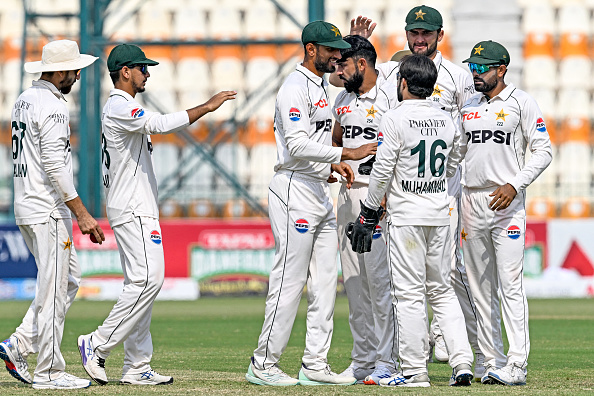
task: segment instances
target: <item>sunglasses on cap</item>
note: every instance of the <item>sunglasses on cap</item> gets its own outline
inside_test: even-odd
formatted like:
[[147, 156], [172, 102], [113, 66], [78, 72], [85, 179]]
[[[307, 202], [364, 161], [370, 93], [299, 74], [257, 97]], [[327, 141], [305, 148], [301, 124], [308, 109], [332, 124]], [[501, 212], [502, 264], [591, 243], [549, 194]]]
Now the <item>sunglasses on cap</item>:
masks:
[[499, 64], [495, 65], [487, 65], [472, 63], [468, 63], [468, 66], [471, 72], [477, 72], [477, 74], [482, 74], [488, 72], [492, 67], [496, 67], [500, 66]]

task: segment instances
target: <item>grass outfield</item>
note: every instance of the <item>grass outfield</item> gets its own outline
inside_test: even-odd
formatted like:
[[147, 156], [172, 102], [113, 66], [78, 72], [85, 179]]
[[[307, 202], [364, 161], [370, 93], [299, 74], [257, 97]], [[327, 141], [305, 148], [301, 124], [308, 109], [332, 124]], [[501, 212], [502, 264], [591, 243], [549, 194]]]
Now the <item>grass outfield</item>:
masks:
[[[392, 389], [360, 385], [344, 387], [311, 387], [299, 386], [288, 388], [263, 387], [246, 383], [244, 376], [263, 321], [264, 298], [244, 298], [206, 298], [193, 302], [156, 302], [153, 310], [152, 333], [154, 348], [152, 367], [164, 374], [173, 375], [175, 380], [172, 386], [140, 387], [118, 385], [123, 359], [123, 347], [118, 347], [106, 361], [107, 375], [111, 382], [103, 387], [95, 385], [88, 389], [63, 392], [68, 394], [127, 395], [148, 395], [152, 394], [183, 395], [195, 394], [216, 395], [242, 394], [242, 396], [268, 394], [325, 395], [388, 394], [395, 392], [429, 395], [481, 393], [498, 394], [509, 392], [519, 395], [553, 394], [558, 395], [592, 394], [594, 390], [594, 300], [531, 300], [529, 304], [532, 348], [529, 363], [528, 385], [516, 388], [475, 384], [468, 388], [451, 388], [447, 386], [451, 369], [446, 364], [429, 364], [429, 372], [433, 386], [423, 389]], [[87, 378], [80, 364], [80, 358], [76, 345], [77, 336], [94, 330], [107, 315], [114, 303], [77, 301], [68, 313], [62, 347], [69, 372]], [[336, 304], [334, 334], [329, 359], [334, 371], [340, 372], [348, 366], [352, 341], [348, 324], [348, 310], [346, 297], [339, 297]], [[304, 347], [305, 325], [305, 302], [302, 301], [291, 339], [280, 363], [283, 369], [291, 375], [297, 376]], [[7, 337], [20, 322], [28, 306], [26, 302], [0, 302], [0, 337]], [[59, 391], [35, 391], [15, 380], [3, 369], [0, 373], [0, 395], [55, 394]], [[32, 366], [36, 360], [30, 359]]]

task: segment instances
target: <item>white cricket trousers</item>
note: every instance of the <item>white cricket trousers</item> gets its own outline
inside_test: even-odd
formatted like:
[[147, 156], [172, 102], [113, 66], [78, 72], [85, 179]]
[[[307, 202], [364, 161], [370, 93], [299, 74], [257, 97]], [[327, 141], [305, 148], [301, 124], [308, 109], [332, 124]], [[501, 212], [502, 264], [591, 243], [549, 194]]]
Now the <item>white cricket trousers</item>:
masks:
[[366, 199], [369, 186], [355, 182], [349, 190], [343, 182], [338, 197], [338, 234], [343, 277], [349, 305], [349, 323], [353, 339], [352, 360], [357, 367], [371, 369], [380, 365], [396, 367], [397, 357], [394, 339], [394, 317], [391, 294], [390, 275], [388, 265], [386, 239], [386, 220], [381, 220], [373, 235], [372, 249], [369, 253], [358, 254], [352, 250], [351, 243], [345, 232], [348, 223], [356, 221], [361, 209], [360, 202]]
[[[478, 343], [477, 336], [477, 315], [469, 285], [465, 267], [460, 252], [460, 232], [461, 232], [459, 211], [460, 209], [461, 185], [461, 166], [459, 166], [457, 171], [454, 176], [448, 179], [448, 192], [450, 215], [450, 233], [451, 253], [448, 259], [451, 264], [451, 283], [465, 318], [466, 328], [470, 344], [476, 353], [481, 353]], [[431, 330], [434, 336], [442, 333], [434, 316], [431, 326]]]
[[463, 363], [472, 365], [473, 357], [466, 331], [464, 317], [450, 281], [450, 263], [446, 258], [450, 256], [449, 226], [396, 226], [389, 223], [389, 257], [392, 276], [392, 292], [396, 318], [397, 348], [403, 374], [407, 376], [427, 372], [428, 340], [428, 322], [426, 304], [429, 303], [440, 326], [449, 354], [449, 363], [452, 368]]
[[500, 368], [506, 364], [502, 339], [500, 315], [500, 296], [504, 323], [509, 341], [507, 364], [514, 363], [522, 368], [526, 367], [530, 346], [528, 324], [528, 306], [523, 281], [523, 265], [525, 238], [525, 191], [519, 192], [508, 208], [501, 211], [493, 211], [487, 206], [493, 198], [488, 195], [495, 191], [495, 187], [484, 189], [474, 189], [464, 188], [461, 203], [462, 226], [465, 236], [462, 243], [467, 272], [472, 294], [477, 308], [478, 330], [478, 340], [480, 348], [485, 356], [485, 364]]
[[338, 245], [336, 220], [327, 182], [305, 176], [295, 172], [278, 171], [269, 185], [269, 215], [275, 242], [275, 261], [269, 277], [269, 288], [266, 302], [264, 323], [253, 357], [258, 368], [269, 368], [278, 362], [287, 345], [296, 315], [303, 289], [307, 285], [308, 306], [307, 310], [305, 350], [302, 361], [305, 366], [313, 370], [321, 370], [325, 368], [333, 330], [333, 318], [337, 281], [337, 261]]
[[20, 325], [13, 334], [19, 339], [19, 349], [24, 357], [38, 352], [37, 365], [34, 372], [34, 381], [50, 381], [61, 377], [65, 369], [65, 362], [60, 350], [63, 333], [65, 316], [77, 293], [81, 277], [81, 272], [77, 260], [76, 252], [72, 242], [72, 219], [67, 219], [50, 217], [49, 221], [45, 223], [18, 226], [22, 235], [36, 262], [38, 271], [35, 297]]
[[153, 303], [159, 292], [164, 281], [164, 257], [160, 226], [158, 219], [147, 217], [135, 217], [133, 221], [113, 227], [114, 234], [117, 242], [124, 276], [124, 288], [111, 312], [100, 327], [92, 334], [92, 343], [98, 356], [106, 358], [115, 347], [123, 342], [125, 352], [123, 374], [137, 374], [149, 370], [153, 349], [150, 327]]

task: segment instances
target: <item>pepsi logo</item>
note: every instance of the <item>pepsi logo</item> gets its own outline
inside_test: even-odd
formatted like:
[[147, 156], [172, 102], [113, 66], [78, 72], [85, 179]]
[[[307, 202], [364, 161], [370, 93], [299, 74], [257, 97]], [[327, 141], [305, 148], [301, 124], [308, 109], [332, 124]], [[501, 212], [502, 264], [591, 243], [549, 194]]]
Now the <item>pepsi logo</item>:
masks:
[[536, 127], [539, 132], [546, 132], [546, 126], [544, 121], [543, 118], [538, 118], [536, 122]]
[[519, 227], [514, 225], [512, 225], [507, 228], [507, 235], [510, 239], [514, 239], [515, 240], [521, 237], [521, 231]]
[[289, 119], [292, 121], [299, 121], [301, 118], [301, 114], [300, 110], [294, 107], [292, 107], [289, 111]]
[[384, 137], [382, 132], [380, 132], [382, 131], [378, 132], [378, 146], [382, 144], [383, 142]]
[[380, 225], [376, 225], [376, 226], [373, 233], [372, 237], [374, 240], [380, 238], [382, 234], [383, 230], [381, 226]]
[[307, 220], [303, 219], [299, 219], [295, 221], [295, 229], [300, 233], [306, 233], [309, 229], [309, 224]]
[[158, 245], [159, 245], [162, 243], [162, 239], [161, 235], [158, 230], [153, 230], [152, 232], [151, 230], [150, 237], [151, 241]]
[[131, 117], [136, 118], [142, 117], [144, 114], [144, 110], [141, 108], [136, 108], [131, 111]]

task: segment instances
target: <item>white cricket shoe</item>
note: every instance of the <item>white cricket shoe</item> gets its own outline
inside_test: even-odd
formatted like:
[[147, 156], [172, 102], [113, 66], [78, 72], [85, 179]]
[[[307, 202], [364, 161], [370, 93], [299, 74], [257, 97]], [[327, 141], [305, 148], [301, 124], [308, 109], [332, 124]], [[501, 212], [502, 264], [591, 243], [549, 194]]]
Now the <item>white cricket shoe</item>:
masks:
[[268, 369], [259, 370], [254, 363], [254, 358], [252, 358], [245, 377], [248, 382], [259, 385], [278, 386], [289, 386], [298, 385], [299, 381], [296, 379], [291, 377], [282, 371], [279, 367], [275, 365]]
[[448, 362], [449, 360], [449, 356], [445, 342], [442, 334], [434, 334], [434, 343], [435, 341], [434, 350], [435, 360], [439, 362]]
[[300, 385], [354, 385], [357, 381], [356, 377], [342, 376], [336, 373], [332, 372], [330, 366], [328, 365], [321, 370], [309, 370], [302, 362], [302, 367], [299, 373], [299, 381]]
[[526, 385], [526, 374], [524, 370], [520, 367], [514, 364], [509, 364], [502, 368], [488, 372], [488, 377], [492, 380], [497, 384], [508, 385]]
[[91, 385], [91, 381], [87, 379], [82, 379], [68, 373], [64, 373], [60, 378], [49, 381], [34, 381], [32, 387], [34, 389], [76, 389], [87, 388]]
[[474, 377], [475, 381], [480, 381], [485, 374], [486, 372], [484, 365], [484, 355], [480, 353], [475, 353]]
[[14, 378], [27, 384], [31, 384], [33, 382], [29, 373], [27, 360], [22, 355], [18, 346], [18, 339], [13, 334], [9, 338], [0, 343], [0, 359], [4, 360], [6, 367], [6, 369]]
[[473, 374], [471, 370], [471, 366], [468, 364], [459, 364], [453, 369], [451, 377], [449, 383], [450, 386], [470, 386], [473, 378]]
[[385, 387], [430, 387], [430, 381], [428, 375], [425, 373], [421, 373], [406, 377], [401, 373], [396, 373], [388, 378], [384, 378], [380, 380], [379, 385]]
[[495, 367], [488, 365], [488, 366], [484, 368], [483, 374], [480, 379], [481, 383], [485, 385], [492, 385], [496, 383], [488, 376], [489, 372], [495, 371]]
[[100, 385], [105, 385], [108, 381], [105, 371], [104, 365], [106, 360], [95, 354], [92, 342], [92, 338], [90, 334], [88, 335], [82, 335], [78, 337], [78, 348], [81, 356], [83, 368], [92, 379]]
[[165, 376], [158, 373], [151, 369], [144, 372], [135, 374], [127, 374], [123, 375], [120, 381], [120, 384], [141, 385], [167, 385], [173, 383], [173, 377], [169, 376]]
[[348, 377], [355, 377], [358, 384], [362, 384], [365, 378], [373, 373], [374, 369], [364, 368], [358, 367], [352, 362], [344, 371], [339, 374], [339, 376]]
[[381, 379], [388, 378], [392, 376], [392, 375], [396, 373], [396, 369], [393, 367], [385, 365], [378, 365], [374, 371], [364, 379], [363, 383], [367, 385], [379, 385]]

